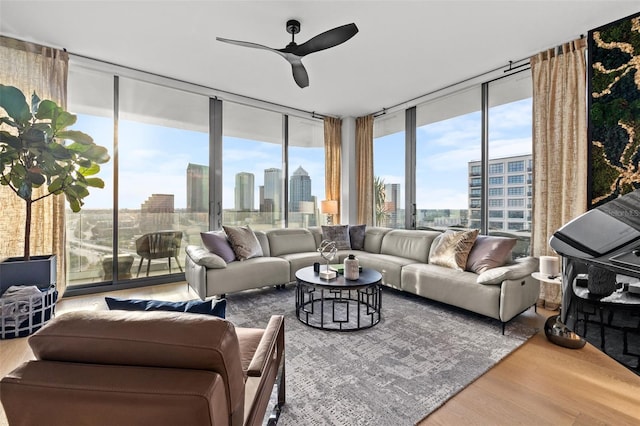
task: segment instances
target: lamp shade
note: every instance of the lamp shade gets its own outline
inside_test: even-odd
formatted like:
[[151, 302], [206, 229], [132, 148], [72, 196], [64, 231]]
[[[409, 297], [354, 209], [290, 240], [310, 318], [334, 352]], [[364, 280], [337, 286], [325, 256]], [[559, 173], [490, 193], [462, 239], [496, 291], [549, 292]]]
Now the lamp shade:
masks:
[[325, 214], [329, 214], [333, 215], [338, 213], [338, 201], [336, 200], [324, 200], [322, 201], [321, 202], [321, 212]]

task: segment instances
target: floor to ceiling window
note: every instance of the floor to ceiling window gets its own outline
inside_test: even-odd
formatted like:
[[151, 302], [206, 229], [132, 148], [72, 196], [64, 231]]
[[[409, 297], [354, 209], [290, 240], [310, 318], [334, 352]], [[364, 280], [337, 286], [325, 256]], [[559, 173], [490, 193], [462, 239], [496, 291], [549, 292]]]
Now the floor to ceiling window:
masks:
[[223, 197], [222, 204], [224, 225], [249, 225], [254, 229], [258, 230], [284, 226], [284, 181], [285, 175], [283, 159], [283, 115], [278, 113], [225, 101], [223, 117], [223, 152], [222, 156], [223, 170]]
[[119, 78], [119, 103], [118, 146], [119, 158], [118, 181], [118, 258], [129, 256], [134, 257], [134, 265], [129, 275], [136, 277], [162, 275], [181, 272], [184, 264], [184, 249], [187, 244], [199, 244], [200, 232], [208, 229], [209, 141], [208, 97], [127, 78]]
[[416, 106], [416, 227], [420, 229], [444, 229], [450, 227], [461, 227], [480, 228], [480, 219], [482, 203], [481, 189], [482, 183], [480, 162], [481, 158], [481, 91], [479, 86], [436, 99]]
[[373, 156], [374, 168], [374, 219], [377, 226], [396, 228], [405, 228], [405, 115], [404, 111], [378, 117], [374, 122]]
[[289, 201], [288, 205], [289, 213], [288, 227], [301, 227], [316, 226], [325, 223], [326, 219], [321, 217], [319, 206], [321, 201], [325, 199], [324, 162], [324, 130], [323, 121], [289, 116], [288, 123], [289, 134], [288, 139]]
[[[66, 227], [66, 255], [68, 288], [83, 284], [112, 280], [112, 267], [108, 260], [113, 258], [113, 191], [114, 161], [101, 165], [101, 171], [97, 176], [103, 180], [106, 186], [102, 189], [91, 188], [89, 197], [84, 199], [84, 205], [80, 212], [75, 213], [67, 206], [65, 213]], [[98, 145], [106, 147], [109, 151], [110, 157], [114, 158], [113, 117], [113, 76], [83, 68], [70, 66], [69, 70], [68, 83], [68, 109], [78, 117], [73, 129], [82, 131], [90, 135]]]
[[124, 77], [115, 77], [113, 73], [99, 71], [72, 63], [69, 70], [68, 108], [78, 115], [77, 129], [86, 132], [99, 144], [108, 148], [112, 160], [101, 167], [99, 175], [105, 182], [105, 189], [93, 189], [80, 212], [74, 213], [67, 209], [66, 218], [68, 281], [70, 289], [99, 284], [121, 283], [137, 278], [146, 279], [175, 274], [179, 277], [184, 265], [184, 250], [187, 244], [200, 244], [199, 232], [208, 229], [209, 143], [208, 97]]
[[489, 214], [488, 231], [490, 235], [503, 235], [517, 238], [518, 242], [514, 250], [514, 257], [529, 255], [532, 221], [532, 172], [533, 168], [532, 147], [532, 85], [530, 72], [522, 72], [517, 74], [491, 82], [488, 86], [489, 102], [488, 120], [489, 138], [488, 144], [489, 162], [489, 190], [501, 189], [500, 193], [489, 194], [488, 216]]

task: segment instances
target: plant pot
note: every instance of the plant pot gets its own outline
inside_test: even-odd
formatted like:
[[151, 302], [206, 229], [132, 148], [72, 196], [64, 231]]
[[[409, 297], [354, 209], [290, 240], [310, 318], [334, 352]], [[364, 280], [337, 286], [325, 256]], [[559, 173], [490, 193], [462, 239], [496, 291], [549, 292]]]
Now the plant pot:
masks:
[[14, 285], [35, 285], [41, 289], [45, 289], [56, 284], [57, 255], [43, 255], [41, 256], [32, 256], [29, 261], [24, 261], [22, 257], [11, 257], [6, 259], [0, 263], [0, 296], [8, 288]]

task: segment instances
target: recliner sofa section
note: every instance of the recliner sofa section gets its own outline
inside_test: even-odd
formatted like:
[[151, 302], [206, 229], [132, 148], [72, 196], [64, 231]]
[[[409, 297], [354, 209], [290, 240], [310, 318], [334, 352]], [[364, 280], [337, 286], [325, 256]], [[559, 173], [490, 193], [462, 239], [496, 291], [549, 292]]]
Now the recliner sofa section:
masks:
[[[536, 303], [539, 293], [539, 282], [531, 277], [531, 273], [538, 269], [538, 259], [533, 257], [517, 259], [511, 263], [479, 274], [473, 272], [456, 270], [428, 263], [432, 244], [441, 232], [422, 230], [406, 230], [376, 227], [366, 227], [363, 250], [339, 250], [332, 263], [340, 263], [350, 254], [355, 254], [361, 266], [375, 269], [381, 273], [383, 285], [461, 308], [499, 320], [504, 324]], [[187, 246], [186, 275], [188, 283], [202, 299], [242, 290], [272, 285], [281, 285], [295, 281], [295, 272], [316, 262], [325, 263], [317, 250], [322, 240], [322, 230], [320, 226], [301, 229], [276, 229], [255, 232], [262, 247], [264, 256], [226, 264], [221, 258], [201, 247]]]

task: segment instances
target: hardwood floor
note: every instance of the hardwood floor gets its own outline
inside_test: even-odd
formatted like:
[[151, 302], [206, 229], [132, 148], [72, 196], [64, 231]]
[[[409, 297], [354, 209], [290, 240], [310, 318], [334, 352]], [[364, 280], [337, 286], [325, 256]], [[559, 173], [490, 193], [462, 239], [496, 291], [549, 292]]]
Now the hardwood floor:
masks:
[[[451, 399], [439, 409], [421, 421], [419, 425], [581, 425], [640, 425], [640, 377], [619, 364], [589, 344], [579, 350], [571, 350], [551, 344], [540, 332], [484, 375]], [[183, 282], [109, 293], [118, 297], [151, 298], [165, 300], [183, 300], [196, 298], [195, 294], [189, 291]], [[4, 376], [19, 364], [33, 357], [25, 338], [0, 341], [0, 376]], [[57, 305], [57, 314], [80, 309], [98, 310], [105, 309], [104, 293], [63, 299]], [[515, 321], [525, 322], [541, 329], [545, 319], [554, 312], [539, 310], [537, 314], [530, 310], [519, 316]], [[7, 425], [4, 409], [0, 409], [0, 426]]]

